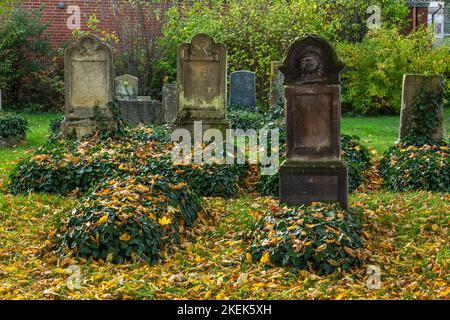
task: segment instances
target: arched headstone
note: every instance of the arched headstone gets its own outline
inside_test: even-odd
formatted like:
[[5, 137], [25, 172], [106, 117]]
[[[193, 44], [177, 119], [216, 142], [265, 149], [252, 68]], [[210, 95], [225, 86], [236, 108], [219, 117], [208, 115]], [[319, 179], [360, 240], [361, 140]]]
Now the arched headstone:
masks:
[[294, 205], [319, 201], [338, 202], [347, 207], [347, 166], [340, 158], [340, 120], [341, 116], [340, 93], [341, 88], [339, 73], [342, 67], [338, 62], [334, 49], [322, 38], [314, 35], [297, 40], [291, 45], [281, 68], [285, 78], [284, 82], [286, 101], [286, 160], [280, 168], [280, 201]]
[[94, 35], [84, 35], [77, 42], [71, 45], [66, 49], [64, 59], [65, 87], [65, 120], [61, 125], [61, 129], [64, 135], [74, 135], [81, 137], [93, 133], [97, 128], [116, 130], [116, 124], [113, 120], [112, 114], [108, 107], [108, 103], [114, 100], [114, 82], [113, 53], [111, 48]]
[[224, 44], [216, 43], [213, 38], [206, 34], [201, 33], [194, 36], [190, 43], [184, 43], [179, 46], [177, 50], [177, 81], [178, 103], [178, 112], [177, 117], [174, 123], [174, 127], [185, 128], [193, 132], [194, 121], [202, 121], [204, 130], [211, 128], [215, 128], [223, 131], [230, 126], [226, 120], [226, 78], [227, 74], [226, 49]]

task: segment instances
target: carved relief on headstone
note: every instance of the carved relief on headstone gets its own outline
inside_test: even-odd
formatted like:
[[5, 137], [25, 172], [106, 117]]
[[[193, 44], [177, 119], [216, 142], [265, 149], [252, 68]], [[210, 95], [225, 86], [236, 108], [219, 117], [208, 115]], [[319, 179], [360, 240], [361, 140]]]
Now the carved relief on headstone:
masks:
[[225, 129], [228, 125], [226, 118], [226, 50], [225, 45], [216, 42], [209, 35], [201, 33], [196, 35], [192, 38], [191, 43], [184, 43], [179, 46], [177, 52], [177, 80], [178, 102], [178, 113], [174, 125], [176, 127], [183, 127], [192, 130], [194, 121], [202, 120], [204, 129], [211, 128]]
[[62, 124], [61, 128], [64, 135], [70, 135], [75, 134], [79, 137], [92, 133], [100, 124], [102, 128], [115, 129], [116, 125], [112, 118], [112, 114], [108, 107], [108, 103], [114, 100], [114, 84], [113, 53], [111, 48], [97, 37], [93, 35], [85, 35], [76, 42], [68, 47], [65, 52], [64, 66], [65, 76], [65, 120]]
[[340, 202], [345, 208], [347, 205], [347, 168], [345, 164], [340, 158], [340, 119], [341, 115], [340, 100], [340, 82], [339, 73], [342, 67], [338, 62], [334, 49], [323, 39], [317, 36], [308, 36], [294, 42], [290, 47], [281, 69], [285, 76], [286, 116], [286, 160], [280, 168], [280, 200], [288, 204], [301, 204], [316, 201], [331, 201]]

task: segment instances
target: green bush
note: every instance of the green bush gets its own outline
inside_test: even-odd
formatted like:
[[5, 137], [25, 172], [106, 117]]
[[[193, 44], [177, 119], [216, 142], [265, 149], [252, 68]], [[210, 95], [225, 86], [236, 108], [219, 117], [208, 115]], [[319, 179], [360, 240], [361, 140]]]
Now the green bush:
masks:
[[143, 176], [131, 176], [124, 179], [116, 179], [108, 181], [96, 187], [95, 191], [82, 200], [81, 204], [75, 209], [64, 230], [61, 230], [60, 246], [59, 250], [64, 253], [69, 250], [81, 257], [106, 260], [115, 263], [120, 263], [133, 259], [142, 259], [152, 263], [160, 257], [160, 251], [169, 244], [179, 241], [179, 225], [190, 227], [201, 209], [200, 199], [188, 189], [185, 184], [173, 185], [167, 182], [158, 175], [145, 175]]
[[[282, 61], [289, 45], [297, 38], [307, 33], [313, 33], [318, 34], [335, 43], [343, 41], [360, 41], [366, 30], [367, 10], [367, 0], [328, 0], [290, 1], [286, 0], [274, 1], [258, 0], [236, 1], [219, 1], [201, 0], [174, 5], [167, 13], [161, 45], [168, 48], [165, 58], [161, 59], [160, 64], [166, 68], [165, 72], [171, 81], [175, 80], [176, 74], [176, 48], [180, 43], [189, 41], [196, 33], [205, 32], [226, 45], [229, 71], [250, 70], [256, 73], [256, 87], [258, 100], [263, 110], [268, 104], [270, 69], [272, 61]], [[403, 1], [383, 0], [377, 2], [383, 9], [383, 25], [389, 28], [404, 26], [408, 9]]]
[[[364, 173], [367, 169], [370, 163], [370, 155], [367, 148], [361, 145], [357, 136], [349, 136], [343, 135], [341, 138], [341, 153], [342, 159], [348, 164], [348, 188], [349, 192], [352, 192], [361, 185], [364, 179]], [[256, 187], [259, 193], [266, 196], [272, 196], [277, 198], [279, 195], [279, 176], [278, 173], [273, 175], [261, 175]], [[284, 154], [285, 145], [280, 145], [280, 154]], [[280, 165], [284, 159], [284, 157], [280, 159]]]
[[434, 34], [424, 29], [404, 35], [394, 30], [379, 29], [369, 32], [361, 43], [338, 43], [336, 47], [339, 57], [347, 67], [342, 71], [343, 93], [342, 97], [343, 111], [358, 114], [370, 115], [377, 114], [396, 114], [400, 111], [401, 99], [402, 81], [404, 73], [433, 74], [443, 74], [447, 79], [450, 75], [450, 45], [444, 45], [434, 48]]
[[41, 22], [43, 7], [38, 10], [29, 11], [17, 7], [2, 16], [0, 23], [0, 89], [4, 94], [4, 104], [10, 109], [33, 111], [59, 110], [63, 107], [64, 87], [61, 68], [57, 61], [53, 59], [53, 53], [44, 34], [49, 25]]
[[336, 205], [328, 205], [317, 203], [308, 206], [302, 206], [295, 208], [287, 208], [273, 207], [266, 211], [253, 214], [255, 221], [251, 228], [251, 237], [254, 239], [250, 248], [250, 253], [255, 260], [280, 266], [289, 266], [301, 269], [313, 270], [320, 274], [329, 274], [337, 270], [348, 270], [352, 267], [359, 264], [357, 249], [361, 247], [362, 243], [359, 234], [358, 224], [353, 217], [351, 211], [342, 210]]
[[240, 110], [227, 111], [227, 116], [230, 123], [231, 129], [239, 129], [246, 130], [253, 129], [257, 130], [263, 126], [265, 122], [265, 117], [264, 115], [254, 111]]
[[8, 114], [8, 115], [0, 117], [0, 137], [6, 138], [9, 137], [21, 135], [25, 135], [28, 128], [28, 121], [20, 115], [14, 115]]
[[383, 186], [388, 189], [395, 191], [422, 190], [441, 192], [450, 192], [450, 153], [448, 145], [424, 145], [419, 147], [403, 143], [399, 143], [386, 152], [380, 164], [380, 170], [383, 181]]
[[188, 183], [198, 195], [231, 197], [236, 195], [239, 191], [239, 185], [247, 169], [246, 165], [225, 165], [213, 164], [200, 166], [195, 164], [185, 165], [173, 165], [171, 158], [171, 148], [168, 127], [152, 126], [124, 130], [123, 134], [102, 140], [91, 137], [78, 141], [72, 141], [53, 139], [45, 146], [39, 148], [31, 158], [23, 160], [15, 167], [10, 175], [8, 190], [14, 194], [34, 192], [65, 194], [75, 191], [83, 193], [103, 181], [116, 177], [141, 174], [150, 174], [156, 172], [169, 179], [174, 183], [184, 181]]

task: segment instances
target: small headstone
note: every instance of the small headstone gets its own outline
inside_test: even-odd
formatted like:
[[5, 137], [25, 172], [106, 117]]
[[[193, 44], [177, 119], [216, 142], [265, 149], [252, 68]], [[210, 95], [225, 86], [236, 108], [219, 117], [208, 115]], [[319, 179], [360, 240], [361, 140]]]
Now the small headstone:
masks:
[[278, 61], [273, 61], [271, 64], [270, 87], [270, 106], [284, 105], [285, 94], [284, 87], [284, 76], [280, 69], [281, 65], [282, 67], [282, 62]]
[[164, 107], [165, 113], [165, 122], [169, 123], [174, 121], [175, 117], [176, 119], [178, 109], [177, 104], [178, 104], [177, 85], [175, 84], [165, 84], [162, 89], [162, 102]]
[[120, 100], [132, 100], [136, 98], [138, 96], [139, 80], [138, 78], [131, 75], [125, 74], [115, 79], [116, 97]]
[[231, 73], [230, 78], [230, 99], [229, 103], [232, 105], [237, 106], [252, 107], [253, 109], [256, 105], [255, 80], [255, 75], [253, 72], [240, 70]]
[[[412, 115], [414, 102], [416, 97], [420, 92], [423, 89], [426, 95], [428, 93], [436, 95], [442, 95], [443, 91], [441, 83], [443, 79], [441, 75], [431, 75], [405, 74], [403, 78], [402, 98], [400, 122], [399, 139], [401, 140], [410, 134], [414, 135], [414, 129], [420, 124], [413, 123], [413, 119]], [[444, 138], [443, 125], [443, 100], [438, 107], [437, 114], [438, 112], [437, 122], [435, 127], [435, 131], [433, 136], [433, 140], [440, 141]]]
[[280, 201], [290, 205], [307, 204], [313, 202], [340, 202], [343, 207], [347, 207], [347, 167], [340, 157], [340, 118], [341, 114], [340, 97], [340, 78], [339, 74], [342, 66], [338, 64], [335, 51], [323, 38], [316, 36], [308, 36], [294, 42], [290, 47], [281, 69], [285, 76], [286, 114], [286, 161], [280, 166]]
[[195, 121], [202, 121], [203, 131], [212, 128], [224, 131], [230, 126], [226, 119], [226, 102], [227, 98], [226, 89], [227, 64], [226, 55], [226, 48], [224, 44], [217, 43], [207, 34], [201, 33], [196, 35], [192, 38], [191, 43], [184, 43], [179, 46], [177, 50], [177, 78], [178, 110], [177, 117], [174, 123], [174, 128], [184, 128], [188, 130], [193, 134]]
[[65, 87], [65, 119], [61, 125], [61, 130], [64, 136], [72, 136], [81, 137], [91, 134], [98, 129], [116, 130], [117, 126], [108, 107], [108, 103], [114, 100], [114, 84], [113, 51], [109, 46], [94, 35], [86, 35], [79, 38], [77, 42], [71, 45], [66, 49], [64, 59]]

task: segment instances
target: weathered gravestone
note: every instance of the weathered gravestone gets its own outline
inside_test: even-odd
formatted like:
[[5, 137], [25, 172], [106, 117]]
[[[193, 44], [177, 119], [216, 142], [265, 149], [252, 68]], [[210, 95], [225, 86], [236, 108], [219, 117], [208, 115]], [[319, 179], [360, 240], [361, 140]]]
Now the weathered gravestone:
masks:
[[125, 74], [115, 79], [116, 92], [116, 97], [120, 100], [132, 100], [136, 98], [138, 96], [139, 80], [138, 78], [128, 74]]
[[184, 43], [179, 46], [177, 52], [177, 76], [178, 110], [177, 117], [174, 122], [174, 128], [184, 128], [190, 131], [193, 136], [194, 130], [194, 121], [201, 121], [203, 130], [216, 129], [224, 131], [230, 126], [226, 119], [226, 78], [227, 72], [226, 51], [225, 44], [217, 43], [209, 35], [202, 33], [196, 35], [192, 38], [191, 43]]
[[[443, 127], [443, 98], [442, 76], [438, 75], [429, 75], [431, 76], [412, 74], [405, 74], [403, 78], [402, 99], [401, 107], [400, 126], [399, 139], [402, 140], [408, 136], [412, 136], [416, 135], [418, 128], [421, 132], [423, 128], [419, 128], [418, 127], [427, 125], [425, 119], [418, 119], [419, 124], [414, 120], [415, 116], [414, 104], [416, 103], [416, 98], [423, 99], [419, 96], [423, 90], [422, 94], [431, 98], [436, 104], [430, 107], [435, 107], [436, 120], [434, 126], [433, 125], [434, 132], [431, 133], [432, 138], [436, 143], [442, 140], [444, 136]], [[431, 116], [432, 112], [427, 115]], [[427, 102], [429, 105], [430, 101]]]
[[290, 205], [307, 204], [313, 202], [340, 202], [343, 207], [347, 207], [347, 180], [348, 172], [346, 164], [340, 157], [340, 119], [341, 115], [340, 96], [340, 71], [343, 67], [338, 64], [335, 51], [325, 40], [317, 36], [308, 36], [294, 42], [290, 47], [281, 69], [285, 76], [286, 114], [286, 159], [280, 168], [280, 201]]
[[254, 108], [256, 105], [255, 80], [255, 73], [248, 71], [242, 70], [231, 73], [230, 78], [230, 97], [229, 102], [231, 105], [238, 106], [250, 107]]
[[84, 35], [77, 42], [69, 46], [65, 52], [64, 62], [65, 84], [65, 119], [61, 125], [61, 130], [64, 136], [73, 136], [80, 137], [91, 134], [96, 130], [116, 130], [117, 126], [108, 107], [108, 103], [114, 100], [114, 82], [113, 53], [111, 48], [97, 37], [93, 35]]
[[273, 61], [271, 64], [270, 87], [270, 106], [284, 105], [285, 94], [284, 87], [284, 76], [280, 69], [282, 63], [278, 61]]
[[161, 101], [153, 100], [149, 97], [144, 96], [140, 96], [135, 98], [134, 100], [126, 100], [118, 102], [120, 105], [121, 117], [124, 122], [130, 125], [135, 126], [141, 124], [160, 124], [164, 123], [164, 110]]
[[174, 121], [177, 116], [178, 109], [177, 104], [178, 104], [177, 85], [175, 84], [165, 84], [162, 89], [162, 102], [164, 107], [165, 117], [165, 122], [169, 123]]

